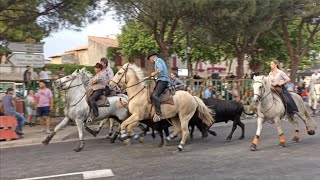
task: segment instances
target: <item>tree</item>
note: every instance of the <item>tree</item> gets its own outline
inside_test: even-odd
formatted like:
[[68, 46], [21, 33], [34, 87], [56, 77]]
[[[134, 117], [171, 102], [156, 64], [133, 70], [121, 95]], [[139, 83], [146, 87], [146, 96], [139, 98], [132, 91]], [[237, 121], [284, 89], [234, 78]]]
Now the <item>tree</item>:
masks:
[[[7, 39], [15, 36], [15, 34], [19, 33], [25, 37], [31, 37], [35, 39], [37, 38], [37, 34], [33, 30], [37, 29], [44, 36], [51, 32], [62, 28], [75, 29], [82, 27], [88, 23], [98, 20], [100, 16], [108, 10], [100, 1], [90, 0], [76, 0], [78, 1], [70, 0], [2, 0], [0, 3], [0, 39]], [[26, 31], [29, 27], [33, 28], [32, 30]]]
[[155, 40], [159, 47], [161, 53], [165, 60], [168, 60], [175, 46], [179, 44], [181, 40], [185, 38], [186, 34], [192, 30], [193, 28], [199, 21], [203, 15], [202, 9], [207, 6], [205, 4], [214, 1], [208, 1], [186, 0], [181, 1], [161, 0], [153, 1], [155, 0], [109, 0], [108, 5], [116, 10], [118, 17], [126, 22], [133, 20], [139, 21], [144, 26], [148, 27], [151, 31]]
[[152, 50], [158, 51], [159, 47], [150, 28], [149, 28], [145, 26], [141, 22], [134, 20], [130, 20], [132, 21], [129, 21], [123, 26], [121, 30], [121, 34], [118, 36], [119, 44], [121, 48], [121, 54], [128, 57], [130, 59], [140, 58]]
[[309, 48], [317, 34], [320, 30], [320, 8], [316, 6], [314, 1], [310, 0], [287, 0], [282, 3], [280, 9], [282, 15], [280, 16], [279, 21], [282, 31], [283, 40], [287, 48], [289, 56], [291, 61], [290, 68], [290, 76], [291, 80], [295, 81], [299, 63], [300, 63], [307, 53]]
[[237, 71], [237, 76], [242, 77], [244, 73], [244, 63], [245, 55], [250, 55], [254, 49], [258, 39], [263, 32], [271, 28], [275, 18], [278, 14], [278, 11], [276, 11], [281, 1], [277, 0], [240, 0], [236, 1], [220, 1], [220, 6], [226, 8], [221, 8], [216, 11], [211, 12], [212, 16], [210, 14], [201, 28], [208, 30], [204, 38], [208, 38], [212, 41], [221, 41], [229, 43], [233, 48], [233, 52], [235, 57], [237, 57], [238, 64]]

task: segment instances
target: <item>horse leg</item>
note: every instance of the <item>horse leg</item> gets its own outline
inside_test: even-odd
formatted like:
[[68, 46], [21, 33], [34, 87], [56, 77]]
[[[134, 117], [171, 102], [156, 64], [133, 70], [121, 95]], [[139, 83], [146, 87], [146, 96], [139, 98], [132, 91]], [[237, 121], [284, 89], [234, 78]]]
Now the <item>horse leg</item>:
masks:
[[166, 137], [166, 141], [169, 142], [175, 138], [177, 137], [177, 135], [181, 130], [181, 125], [178, 117], [174, 117], [176, 118], [171, 118], [171, 120], [174, 130], [170, 135]]
[[299, 130], [299, 126], [298, 122], [295, 122], [294, 126], [295, 125], [294, 139], [293, 137], [292, 141], [298, 142], [300, 139], [301, 135]]
[[139, 121], [139, 117], [135, 114], [132, 114], [129, 118], [122, 122], [120, 126], [121, 131], [120, 132], [120, 136], [121, 140], [123, 140], [125, 144], [129, 144], [130, 143], [130, 139], [128, 138], [128, 134], [126, 133], [126, 129], [128, 125], [136, 122]]
[[180, 119], [181, 123], [182, 137], [182, 138], [180, 142], [180, 143], [177, 148], [178, 148], [179, 151], [182, 151], [184, 147], [186, 141], [189, 135], [189, 131], [188, 126], [189, 122], [193, 115], [191, 112], [191, 114], [182, 116], [180, 112], [179, 114]]
[[259, 142], [260, 135], [262, 130], [263, 124], [263, 119], [260, 117], [258, 117], [257, 120], [257, 127], [256, 134], [250, 147], [251, 152], [252, 151], [256, 151], [257, 150], [257, 146]]
[[280, 141], [279, 145], [280, 147], [284, 147], [286, 146], [285, 143], [285, 139], [281, 126], [281, 122], [280, 118], [276, 118], [275, 121], [276, 127], [277, 125], [277, 129], [279, 136], [279, 141]]
[[193, 135], [195, 126], [192, 122], [192, 124], [190, 124], [191, 129], [190, 132], [190, 139], [193, 139]]
[[46, 139], [42, 141], [42, 144], [47, 145], [48, 145], [51, 140], [59, 129], [65, 126], [66, 126], [67, 122], [68, 124], [69, 119], [66, 117], [54, 128], [54, 131], [49, 135], [48, 135]]
[[115, 123], [114, 119], [113, 118], [109, 118], [109, 133], [107, 137], [107, 139], [111, 138], [113, 134], [114, 123]]
[[79, 139], [80, 140], [79, 143], [74, 149], [75, 152], [80, 152], [84, 147], [83, 131], [83, 122], [85, 122], [81, 119], [76, 118], [78, 119], [74, 120], [76, 121], [77, 129], [78, 129]]
[[242, 133], [240, 137], [239, 136], [239, 140], [241, 140], [245, 138], [245, 134], [244, 136], [245, 132], [245, 124], [241, 122], [240, 118], [238, 122], [238, 127], [239, 125], [242, 131]]
[[119, 126], [117, 131], [116, 132], [110, 139], [110, 143], [115, 143], [115, 141], [120, 134], [120, 126]]

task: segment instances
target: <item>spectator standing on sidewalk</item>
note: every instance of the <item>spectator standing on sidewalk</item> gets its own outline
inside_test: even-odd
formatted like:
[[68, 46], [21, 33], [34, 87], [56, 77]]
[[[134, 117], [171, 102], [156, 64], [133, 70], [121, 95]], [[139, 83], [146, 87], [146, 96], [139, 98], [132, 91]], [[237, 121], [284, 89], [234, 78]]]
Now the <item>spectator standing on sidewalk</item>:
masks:
[[204, 92], [204, 98], [208, 99], [206, 98], [212, 98], [212, 96], [213, 86], [209, 85], [211, 86], [208, 86], [206, 90]]
[[46, 87], [49, 88], [51, 87], [51, 71], [47, 68], [49, 67], [45, 66], [42, 68], [42, 71], [40, 71], [39, 76], [39, 80], [43, 80], [46, 84]]
[[54, 110], [53, 109], [53, 96], [52, 92], [48, 87], [47, 89], [45, 81], [40, 81], [39, 85], [40, 87], [40, 88], [37, 92], [37, 97], [36, 106], [38, 111], [38, 115], [40, 120], [41, 130], [41, 132], [45, 132], [49, 134], [51, 133], [50, 130], [50, 111]]
[[26, 106], [28, 116], [27, 119], [27, 125], [28, 123], [29, 127], [31, 127], [35, 126], [35, 123], [34, 118], [36, 114], [36, 108], [35, 104], [36, 100], [36, 96], [34, 95], [34, 91], [32, 90], [30, 90], [28, 95], [26, 99], [27, 108]]
[[7, 116], [15, 116], [17, 120], [18, 124], [18, 125], [15, 130], [18, 135], [21, 136], [23, 135], [23, 126], [25, 122], [25, 118], [20, 114], [17, 111], [16, 113], [15, 103], [13, 95], [14, 95], [14, 91], [12, 88], [8, 88], [5, 94], [6, 95], [2, 97], [2, 109], [4, 109], [4, 114]]
[[26, 69], [23, 74], [23, 80], [27, 90], [30, 90], [31, 88], [31, 68], [28, 64], [28, 66], [26, 66]]

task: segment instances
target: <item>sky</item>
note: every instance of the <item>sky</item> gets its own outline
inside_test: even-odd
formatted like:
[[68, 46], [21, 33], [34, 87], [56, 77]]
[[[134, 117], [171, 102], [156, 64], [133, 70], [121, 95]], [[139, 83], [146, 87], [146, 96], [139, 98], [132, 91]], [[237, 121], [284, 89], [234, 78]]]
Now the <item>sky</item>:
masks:
[[116, 34], [120, 34], [121, 30], [121, 26], [120, 22], [117, 22], [111, 14], [107, 14], [101, 19], [103, 20], [88, 25], [80, 31], [64, 30], [57, 32], [53, 33], [48, 37], [44, 39], [45, 44], [44, 45], [44, 54], [46, 59], [51, 56], [55, 55], [59, 55], [68, 50], [87, 45], [88, 39], [88, 35], [94, 36], [105, 37], [108, 35]]

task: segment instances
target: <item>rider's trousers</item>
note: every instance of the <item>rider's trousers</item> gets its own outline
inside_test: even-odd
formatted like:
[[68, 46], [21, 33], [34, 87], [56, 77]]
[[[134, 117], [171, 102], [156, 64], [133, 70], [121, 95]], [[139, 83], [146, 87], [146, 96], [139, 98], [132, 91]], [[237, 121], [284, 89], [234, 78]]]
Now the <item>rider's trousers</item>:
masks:
[[98, 107], [97, 102], [95, 101], [99, 100], [100, 96], [103, 95], [104, 91], [104, 89], [97, 89], [99, 90], [95, 90], [91, 96], [90, 99], [90, 104], [93, 111], [94, 116], [97, 117], [99, 116]]
[[157, 114], [161, 114], [161, 98], [160, 100], [162, 92], [167, 88], [169, 82], [165, 81], [163, 81], [159, 80], [158, 82], [157, 80], [156, 86], [154, 90], [151, 98], [152, 98], [153, 105], [155, 106], [156, 112]]
[[289, 114], [293, 114], [297, 112], [299, 112], [296, 104], [292, 97], [288, 91], [284, 86], [282, 86], [282, 90], [285, 101], [287, 105], [287, 113]]

